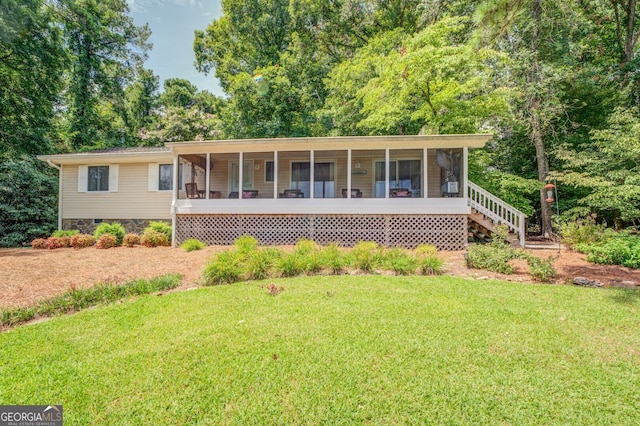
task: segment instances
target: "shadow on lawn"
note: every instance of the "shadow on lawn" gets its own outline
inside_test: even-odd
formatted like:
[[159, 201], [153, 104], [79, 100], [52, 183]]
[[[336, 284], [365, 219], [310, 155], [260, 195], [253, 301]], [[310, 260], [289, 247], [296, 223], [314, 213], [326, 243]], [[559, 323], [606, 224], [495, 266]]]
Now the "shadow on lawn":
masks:
[[610, 296], [611, 300], [617, 303], [629, 305], [640, 303], [640, 290], [636, 289], [616, 288], [610, 288], [609, 291], [613, 292]]

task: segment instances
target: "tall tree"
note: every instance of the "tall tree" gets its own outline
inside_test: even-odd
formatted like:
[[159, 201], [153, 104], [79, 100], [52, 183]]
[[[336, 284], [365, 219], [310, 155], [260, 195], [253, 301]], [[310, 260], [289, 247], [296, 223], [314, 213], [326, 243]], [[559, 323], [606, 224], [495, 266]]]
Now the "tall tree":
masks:
[[135, 69], [141, 65], [150, 46], [147, 42], [150, 32], [148, 26], [138, 27], [134, 25], [133, 20], [128, 14], [129, 9], [125, 0], [62, 0], [61, 12], [63, 16], [65, 35], [68, 50], [73, 60], [73, 66], [69, 74], [68, 102], [70, 127], [69, 131], [71, 148], [75, 149], [94, 144], [99, 131], [104, 125], [99, 116], [98, 109], [101, 100], [110, 100], [120, 112], [124, 111], [123, 92], [125, 83], [132, 79]]
[[61, 34], [53, 19], [52, 10], [48, 2], [41, 0], [3, 0], [0, 4], [0, 156], [14, 156], [22, 153], [31, 154], [50, 152], [53, 148], [47, 136], [61, 88], [64, 63]]

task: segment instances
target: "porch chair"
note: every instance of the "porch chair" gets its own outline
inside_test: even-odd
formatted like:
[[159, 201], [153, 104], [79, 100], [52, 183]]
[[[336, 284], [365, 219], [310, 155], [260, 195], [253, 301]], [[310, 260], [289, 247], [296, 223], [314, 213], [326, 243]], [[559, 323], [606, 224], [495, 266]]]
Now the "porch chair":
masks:
[[[358, 189], [356, 188], [352, 188], [351, 191], [351, 198], [362, 198], [362, 192]], [[342, 196], [343, 198], [347, 198], [347, 190], [348, 189], [344, 188], [342, 190]]]
[[197, 187], [197, 183], [185, 183], [185, 190], [188, 198], [192, 199], [197, 198], [204, 198], [204, 191], [200, 191]]
[[281, 198], [304, 198], [304, 193], [299, 189], [285, 189], [284, 192], [279, 194], [280, 199]]

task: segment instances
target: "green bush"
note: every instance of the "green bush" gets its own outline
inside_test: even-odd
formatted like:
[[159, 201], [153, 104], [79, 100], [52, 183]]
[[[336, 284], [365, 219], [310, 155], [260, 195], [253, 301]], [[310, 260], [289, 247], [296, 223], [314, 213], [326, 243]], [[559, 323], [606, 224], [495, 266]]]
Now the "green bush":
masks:
[[94, 232], [93, 236], [98, 240], [101, 235], [106, 234], [110, 234], [116, 237], [117, 241], [117, 245], [121, 245], [123, 241], [124, 236], [126, 232], [124, 226], [117, 222], [109, 223], [104, 222], [99, 224]]
[[579, 220], [565, 223], [561, 225], [560, 230], [563, 243], [572, 248], [584, 244], [591, 244], [605, 241], [611, 238], [615, 231], [608, 229], [605, 224], [599, 225], [592, 219], [588, 219], [584, 220]]
[[104, 233], [97, 239], [96, 244], [96, 248], [101, 249], [107, 249], [115, 247], [116, 247], [121, 244], [119, 244], [116, 236], [108, 233]]
[[78, 230], [58, 230], [53, 232], [51, 236], [54, 237], [67, 237], [71, 238], [75, 235], [77, 235], [81, 232]]
[[624, 233], [620, 233], [603, 242], [590, 244], [580, 244], [576, 246], [577, 249], [587, 254], [587, 261], [598, 264], [605, 264], [622, 265], [627, 267], [636, 269], [640, 268], [640, 237]]
[[237, 250], [242, 254], [246, 255], [257, 249], [258, 243], [257, 239], [247, 234], [245, 234], [234, 240], [234, 244]]
[[351, 264], [355, 267], [365, 272], [370, 272], [379, 267], [381, 262], [380, 249], [376, 242], [368, 241], [360, 241], [355, 245], [350, 254]]
[[543, 282], [549, 282], [558, 275], [552, 264], [556, 258], [552, 257], [545, 259], [532, 255], [526, 255], [526, 260], [529, 267], [529, 273], [533, 278]]
[[170, 224], [166, 222], [158, 221], [151, 221], [147, 227], [143, 230], [143, 234], [148, 232], [153, 231], [165, 234], [167, 238], [167, 241], [172, 242], [172, 229]]
[[398, 275], [406, 275], [415, 274], [417, 266], [417, 259], [404, 250], [398, 248], [394, 248], [384, 252], [384, 264]]
[[423, 275], [439, 275], [443, 273], [443, 269], [444, 261], [435, 255], [427, 255], [419, 258], [418, 262], [420, 270]]
[[255, 250], [248, 255], [244, 262], [245, 267], [244, 270], [246, 279], [251, 280], [262, 280], [269, 277], [276, 261], [280, 258], [281, 254], [277, 249], [273, 248], [265, 248], [267, 249]]
[[299, 254], [294, 251], [293, 253], [284, 254], [277, 262], [277, 269], [282, 277], [292, 277], [301, 274], [305, 269], [305, 257]]
[[421, 244], [416, 247], [415, 252], [418, 256], [424, 256], [437, 255], [437, 249], [435, 246], [428, 244]]
[[205, 266], [202, 276], [203, 280], [203, 284], [207, 286], [223, 284], [233, 283], [241, 280], [243, 273], [241, 260], [243, 256], [237, 251], [230, 251], [232, 250], [219, 253], [216, 257]]
[[182, 243], [180, 247], [187, 252], [201, 250], [206, 247], [206, 243], [196, 239], [191, 238], [186, 240]]
[[136, 245], [140, 244], [140, 235], [139, 235], [135, 233], [129, 233], [124, 236], [123, 241], [123, 245], [130, 248]]
[[92, 235], [88, 234], [78, 234], [73, 236], [72, 235], [70, 242], [71, 246], [75, 249], [79, 249], [89, 247], [95, 244], [95, 239]]
[[343, 270], [347, 263], [347, 255], [339, 250], [338, 246], [332, 243], [325, 247], [320, 250], [319, 257], [319, 261], [322, 268], [328, 269], [331, 273], [336, 274], [340, 274]]
[[140, 238], [140, 244], [146, 247], [150, 247], [169, 246], [171, 241], [168, 239], [166, 234], [158, 231], [150, 230], [146, 230]]
[[294, 252], [297, 256], [296, 262], [297, 261], [302, 271], [300, 272], [314, 273], [318, 273], [322, 268], [320, 256], [320, 250], [318, 245], [314, 241], [306, 239], [301, 239], [296, 244]]
[[510, 260], [523, 257], [521, 251], [511, 248], [509, 244], [505, 242], [507, 234], [507, 227], [496, 227], [495, 234], [490, 244], [473, 244], [468, 248], [467, 261], [469, 267], [478, 269], [482, 269], [505, 274], [510, 274], [514, 273], [514, 267], [508, 263]]

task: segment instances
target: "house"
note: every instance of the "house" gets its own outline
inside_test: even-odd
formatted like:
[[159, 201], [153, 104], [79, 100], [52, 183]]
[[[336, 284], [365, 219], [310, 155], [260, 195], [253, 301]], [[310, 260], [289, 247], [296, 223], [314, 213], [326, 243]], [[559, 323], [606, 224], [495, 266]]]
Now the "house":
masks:
[[491, 135], [476, 134], [472, 135], [444, 135], [289, 138], [177, 142], [154, 148], [119, 148], [94, 152], [38, 156], [60, 172], [59, 228], [90, 232], [102, 221], [119, 221], [130, 231], [139, 231], [151, 220], [171, 221], [174, 232], [174, 245], [192, 237], [214, 244], [230, 244], [242, 234], [249, 234], [266, 244], [292, 244], [301, 238], [312, 239], [322, 244], [335, 242], [349, 247], [364, 239], [390, 246], [414, 247], [422, 243], [430, 243], [444, 250], [458, 250], [466, 247], [468, 238], [468, 220], [479, 222], [491, 220], [505, 223], [524, 240], [524, 215], [467, 180], [468, 150], [485, 146]]

